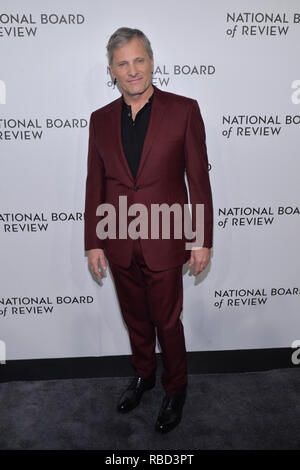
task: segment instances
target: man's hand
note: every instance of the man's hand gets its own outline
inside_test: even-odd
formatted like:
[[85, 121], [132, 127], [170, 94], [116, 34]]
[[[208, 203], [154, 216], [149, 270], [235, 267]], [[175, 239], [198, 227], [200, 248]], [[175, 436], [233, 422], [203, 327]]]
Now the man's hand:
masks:
[[99, 270], [99, 263], [100, 265], [102, 270], [106, 271], [106, 264], [105, 260], [104, 251], [101, 249], [95, 248], [97, 249], [92, 249], [88, 250], [88, 264], [94, 274], [100, 278], [100, 279], [104, 277], [104, 276]]
[[211, 253], [211, 249], [206, 247], [200, 247], [199, 249], [195, 249], [191, 250], [191, 255], [188, 266], [190, 267], [194, 264], [194, 276], [196, 276], [206, 267], [209, 262]]

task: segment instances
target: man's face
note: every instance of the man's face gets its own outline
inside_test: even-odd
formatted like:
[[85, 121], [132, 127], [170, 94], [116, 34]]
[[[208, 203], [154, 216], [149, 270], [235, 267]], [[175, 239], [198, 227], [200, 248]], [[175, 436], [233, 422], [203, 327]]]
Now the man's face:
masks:
[[113, 79], [116, 78], [121, 88], [124, 95], [131, 96], [139, 95], [143, 93], [148, 89], [152, 82], [153, 60], [149, 56], [141, 40], [137, 38], [134, 38], [124, 45], [114, 50], [112, 63], [109, 67], [111, 71]]

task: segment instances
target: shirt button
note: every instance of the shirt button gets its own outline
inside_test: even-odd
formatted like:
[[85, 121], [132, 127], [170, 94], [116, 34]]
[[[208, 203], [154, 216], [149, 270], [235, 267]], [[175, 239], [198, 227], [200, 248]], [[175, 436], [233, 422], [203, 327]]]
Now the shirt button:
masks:
[[141, 188], [138, 186], [134, 186], [133, 190], [134, 189], [136, 191], [137, 191]]

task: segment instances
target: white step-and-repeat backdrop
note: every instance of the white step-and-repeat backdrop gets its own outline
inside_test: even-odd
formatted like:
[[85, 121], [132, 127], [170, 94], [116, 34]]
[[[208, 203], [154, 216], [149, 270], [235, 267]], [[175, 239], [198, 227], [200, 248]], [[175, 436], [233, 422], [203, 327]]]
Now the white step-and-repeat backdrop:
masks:
[[214, 246], [209, 269], [196, 278], [184, 268], [184, 307], [182, 316], [188, 351], [288, 347], [300, 337], [299, 230], [300, 199], [299, 190], [300, 68], [300, 0], [229, 0], [141, 1], [63, 0], [0, 0], [0, 141], [1, 163], [0, 208], [0, 339], [6, 347], [7, 359], [21, 359], [117, 355], [131, 353], [127, 330], [123, 322], [110, 272], [100, 286], [89, 273], [83, 242], [83, 219], [89, 119], [91, 112], [117, 98], [120, 92], [113, 88], [107, 68], [106, 45], [111, 34], [120, 26], [136, 27], [144, 31], [151, 41], [155, 62], [154, 84], [161, 89], [197, 99], [205, 122], [214, 206]]

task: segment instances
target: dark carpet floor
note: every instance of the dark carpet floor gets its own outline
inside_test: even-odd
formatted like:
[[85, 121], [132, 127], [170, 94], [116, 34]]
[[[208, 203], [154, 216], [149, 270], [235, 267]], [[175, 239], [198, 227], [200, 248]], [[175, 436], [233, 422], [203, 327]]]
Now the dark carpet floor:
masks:
[[100, 378], [36, 381], [15, 381], [0, 384], [0, 449], [75, 449], [140, 450], [253, 449], [300, 449], [300, 368], [244, 373], [189, 375], [189, 384], [186, 402], [181, 423], [168, 434], [160, 435], [153, 429], [164, 393], [158, 372], [156, 387], [145, 393], [139, 406], [126, 415], [119, 414], [116, 410], [116, 404], [121, 393], [131, 380], [127, 377], [117, 378]]

